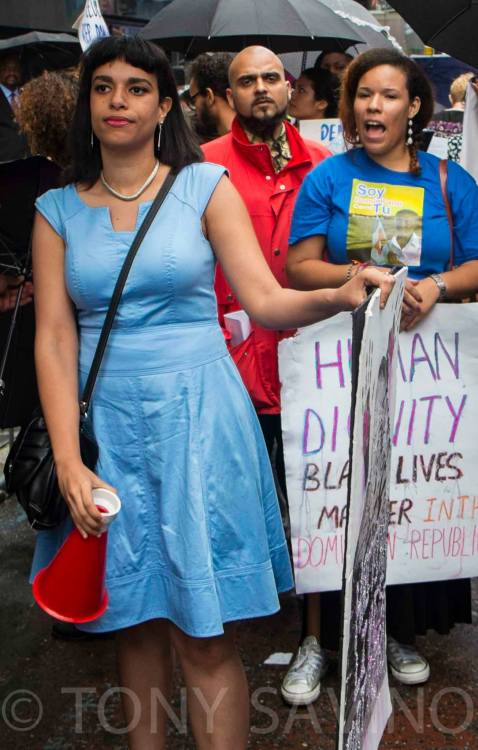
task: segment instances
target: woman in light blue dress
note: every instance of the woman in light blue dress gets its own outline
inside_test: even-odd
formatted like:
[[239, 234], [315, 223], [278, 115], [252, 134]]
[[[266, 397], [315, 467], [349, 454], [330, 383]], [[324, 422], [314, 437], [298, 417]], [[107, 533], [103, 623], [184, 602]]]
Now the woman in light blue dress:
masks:
[[[94, 44], [85, 56], [74, 128], [73, 165], [66, 188], [50, 191], [38, 200], [34, 239], [34, 267], [37, 319], [36, 359], [41, 400], [52, 443], [60, 486], [72, 518], [57, 530], [39, 533], [32, 574], [49, 562], [74, 523], [82, 535], [99, 533], [101, 517], [91, 500], [92, 487], [113, 487], [122, 499], [122, 510], [109, 532], [107, 568], [108, 610], [97, 620], [81, 627], [94, 632], [117, 630], [120, 683], [137, 697], [124, 705], [132, 749], [165, 748], [166, 713], [150, 691], [159, 689], [167, 699], [171, 673], [171, 647], [177, 652], [190, 693], [189, 712], [198, 748], [240, 749], [247, 747], [248, 719], [247, 683], [234, 643], [234, 621], [274, 613], [279, 607], [277, 592], [291, 588], [293, 584], [271, 470], [255, 412], [225, 346], [217, 320], [213, 283], [215, 259], [219, 260], [245, 309], [264, 326], [286, 328], [309, 324], [363, 301], [366, 284], [381, 284], [384, 302], [393, 282], [372, 269], [338, 290], [306, 293], [280, 289], [264, 261], [244, 207], [220, 166], [205, 164], [185, 125], [167, 58], [157, 47], [141, 40], [109, 38]], [[178, 176], [143, 242], [128, 277], [88, 414], [101, 451], [95, 474], [81, 463], [78, 444], [78, 392], [83, 387], [118, 273], [140, 223], [170, 169]], [[205, 706], [215, 706], [212, 728]]]

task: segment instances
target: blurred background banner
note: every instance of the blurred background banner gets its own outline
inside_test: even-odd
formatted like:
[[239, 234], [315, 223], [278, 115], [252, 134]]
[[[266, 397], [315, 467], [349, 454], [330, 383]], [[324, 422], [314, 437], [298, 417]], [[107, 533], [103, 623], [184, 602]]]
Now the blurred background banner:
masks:
[[73, 26], [77, 31], [80, 44], [83, 52], [97, 39], [109, 36], [109, 29], [104, 20], [98, 0], [86, 0], [85, 7]]

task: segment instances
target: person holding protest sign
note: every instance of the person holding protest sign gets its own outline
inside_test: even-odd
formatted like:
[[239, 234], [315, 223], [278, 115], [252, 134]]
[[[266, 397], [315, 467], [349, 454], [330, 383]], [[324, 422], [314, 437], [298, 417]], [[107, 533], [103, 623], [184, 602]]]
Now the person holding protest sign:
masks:
[[[433, 114], [433, 97], [430, 84], [417, 64], [393, 50], [375, 49], [359, 55], [350, 65], [345, 75], [339, 108], [346, 140], [354, 147], [345, 154], [333, 157], [317, 167], [306, 177], [295, 207], [287, 265], [288, 276], [292, 287], [309, 290], [341, 285], [361, 275], [373, 262], [385, 273], [394, 245], [393, 263], [408, 265], [409, 275], [402, 313], [402, 329], [409, 330], [418, 325], [436, 303], [445, 299], [457, 300], [474, 295], [478, 287], [478, 188], [471, 176], [455, 163], [449, 163], [446, 193], [442, 192], [438, 158], [417, 150], [417, 138]], [[446, 634], [455, 622], [471, 622], [471, 602], [469, 580], [394, 586], [387, 589], [388, 656], [392, 674], [401, 682], [414, 685], [429, 678], [429, 664], [414, 648], [415, 634], [424, 633], [429, 627]], [[324, 646], [336, 647], [339, 627], [339, 601], [332, 594], [321, 595], [321, 639]], [[413, 232], [409, 229], [408, 254], [403, 252], [406, 244], [396, 241], [398, 224], [413, 216]], [[451, 207], [449, 220], [447, 202]]]
[[[102, 617], [80, 627], [93, 632], [117, 630], [119, 674], [128, 696], [124, 704], [131, 750], [165, 747], [172, 646], [178, 655], [189, 691], [189, 709], [197, 747], [246, 748], [248, 729], [247, 682], [235, 647], [234, 620], [273, 613], [279, 606], [277, 592], [292, 587], [289, 559], [268, 455], [254, 409], [229, 354], [218, 322], [213, 283], [216, 257], [247, 312], [264, 326], [280, 328], [304, 325], [357, 305], [365, 298], [367, 284], [379, 285], [384, 305], [394, 280], [371, 268], [339, 289], [302, 292], [280, 288], [264, 260], [245, 207], [221, 166], [201, 163], [201, 154], [184, 120], [172, 72], [165, 55], [157, 46], [135, 37], [109, 38], [93, 43], [84, 56], [77, 109], [74, 120], [73, 160], [66, 187], [46, 193], [38, 201], [33, 246], [37, 331], [36, 352], [40, 396], [53, 447], [59, 484], [72, 516], [60, 528], [38, 534], [33, 572], [49, 563], [73, 523], [84, 537], [101, 532], [101, 516], [90, 498], [93, 487], [114, 485], [123, 501], [122, 510], [109, 532], [106, 582], [110, 605]], [[78, 394], [89, 368], [117, 276], [140, 223], [163, 185], [170, 189], [136, 256], [124, 290], [88, 415], [100, 450], [95, 474], [82, 464], [78, 443]], [[212, 729], [205, 706], [215, 707]], [[151, 705], [152, 696], [160, 690], [160, 700]]]

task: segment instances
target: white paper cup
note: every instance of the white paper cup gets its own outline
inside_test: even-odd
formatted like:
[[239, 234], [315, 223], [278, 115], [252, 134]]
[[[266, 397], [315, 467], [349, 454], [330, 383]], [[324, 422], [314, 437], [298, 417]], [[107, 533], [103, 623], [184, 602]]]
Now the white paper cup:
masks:
[[92, 495], [94, 503], [101, 509], [102, 521], [103, 529], [106, 530], [116, 517], [121, 509], [121, 502], [118, 496], [111, 491], [104, 488], [97, 488], [92, 490]]

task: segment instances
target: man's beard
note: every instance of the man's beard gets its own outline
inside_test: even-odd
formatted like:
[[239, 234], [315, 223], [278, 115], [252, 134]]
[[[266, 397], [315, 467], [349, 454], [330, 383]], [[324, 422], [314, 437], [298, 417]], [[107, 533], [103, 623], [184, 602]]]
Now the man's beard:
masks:
[[237, 118], [245, 130], [264, 140], [273, 139], [277, 125], [281, 123], [285, 118], [287, 110], [287, 105], [281, 111], [277, 111], [274, 115], [268, 116], [260, 119], [253, 116], [247, 117], [237, 113]]
[[205, 105], [201, 110], [197, 110], [193, 119], [194, 129], [199, 138], [204, 141], [210, 140], [218, 137], [217, 122]]

